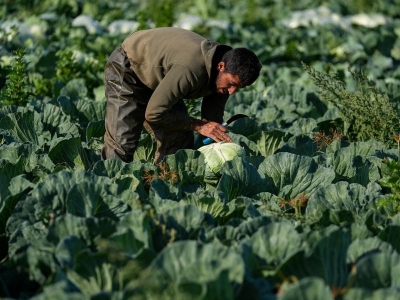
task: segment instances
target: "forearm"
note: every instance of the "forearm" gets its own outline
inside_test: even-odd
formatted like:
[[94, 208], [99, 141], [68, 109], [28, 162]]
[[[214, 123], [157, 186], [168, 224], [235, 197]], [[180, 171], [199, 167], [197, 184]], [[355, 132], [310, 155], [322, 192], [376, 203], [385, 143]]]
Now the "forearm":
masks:
[[190, 131], [193, 122], [193, 118], [187, 113], [187, 109], [185, 105], [183, 100], [180, 100], [169, 109], [167, 104], [163, 104], [159, 101], [149, 103], [147, 107], [146, 112], [145, 118], [148, 123], [153, 124], [157, 126], [162, 127], [169, 131]]

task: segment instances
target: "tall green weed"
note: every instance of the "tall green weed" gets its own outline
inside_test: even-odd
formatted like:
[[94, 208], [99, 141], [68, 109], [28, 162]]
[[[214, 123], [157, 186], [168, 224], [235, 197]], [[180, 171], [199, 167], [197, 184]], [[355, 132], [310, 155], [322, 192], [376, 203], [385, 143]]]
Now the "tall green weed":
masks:
[[77, 78], [84, 78], [89, 97], [94, 97], [94, 89], [102, 84], [102, 77], [99, 75], [103, 73], [105, 63], [100, 62], [94, 59], [87, 59], [83, 62], [76, 59], [73, 51], [69, 48], [57, 51], [55, 55], [55, 64], [54, 73], [47, 74], [33, 73], [29, 74], [27, 70], [28, 64], [25, 59], [26, 49], [19, 49], [14, 52], [14, 56], [11, 67], [8, 67], [5, 84], [0, 93], [0, 104], [3, 106], [8, 105], [25, 106], [31, 99], [47, 97], [56, 98], [59, 96], [60, 90], [63, 87], [70, 81]]
[[331, 103], [339, 109], [348, 125], [345, 135], [351, 141], [364, 141], [372, 139], [382, 142], [389, 146], [393, 146], [395, 141], [393, 137], [400, 132], [400, 118], [388, 98], [387, 94], [381, 92], [363, 75], [350, 70], [349, 71], [357, 83], [358, 89], [355, 91], [348, 91], [344, 82], [338, 78], [335, 74], [322, 73], [302, 62], [304, 70], [306, 70], [313, 82], [319, 89], [319, 93], [322, 98]]
[[26, 50], [20, 49], [14, 51], [14, 57], [12, 61], [12, 65], [9, 69], [9, 72], [6, 78], [5, 86], [2, 90], [0, 94], [0, 102], [2, 106], [8, 105], [25, 106], [29, 101], [30, 94], [28, 88], [27, 63], [24, 59], [25, 51]]

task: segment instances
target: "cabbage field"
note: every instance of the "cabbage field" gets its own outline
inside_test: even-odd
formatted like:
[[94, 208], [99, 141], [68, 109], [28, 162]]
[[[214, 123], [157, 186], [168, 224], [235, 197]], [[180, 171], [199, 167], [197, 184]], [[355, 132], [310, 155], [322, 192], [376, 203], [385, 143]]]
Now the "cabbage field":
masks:
[[[117, 1], [95, 0], [2, 0], [0, 14], [0, 299], [147, 299], [388, 300], [400, 298], [400, 0], [312, 0], [297, 1], [263, 0], [133, 0]], [[203, 137], [196, 136], [196, 150], [181, 150], [156, 165], [153, 161], [155, 141], [144, 131], [133, 162], [128, 164], [113, 159], [102, 161], [100, 157], [104, 131], [105, 105], [103, 74], [106, 58], [131, 31], [162, 26], [175, 26], [192, 30], [218, 42], [251, 48], [263, 64], [260, 78], [252, 85], [233, 95], [227, 104], [224, 119], [239, 113], [249, 115], [228, 125], [231, 138], [244, 152], [210, 170], [208, 157], [199, 150]], [[201, 99], [187, 102], [190, 114], [199, 117]]]

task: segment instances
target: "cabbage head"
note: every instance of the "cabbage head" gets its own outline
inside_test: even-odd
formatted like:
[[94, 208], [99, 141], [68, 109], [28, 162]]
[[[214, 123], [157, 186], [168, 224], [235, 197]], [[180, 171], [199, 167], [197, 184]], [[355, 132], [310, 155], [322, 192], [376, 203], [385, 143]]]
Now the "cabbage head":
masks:
[[206, 165], [213, 173], [218, 174], [223, 164], [227, 161], [233, 160], [236, 157], [245, 157], [246, 155], [245, 149], [237, 144], [233, 143], [220, 142], [218, 143], [213, 143], [199, 148], [198, 151], [202, 152], [205, 158]]

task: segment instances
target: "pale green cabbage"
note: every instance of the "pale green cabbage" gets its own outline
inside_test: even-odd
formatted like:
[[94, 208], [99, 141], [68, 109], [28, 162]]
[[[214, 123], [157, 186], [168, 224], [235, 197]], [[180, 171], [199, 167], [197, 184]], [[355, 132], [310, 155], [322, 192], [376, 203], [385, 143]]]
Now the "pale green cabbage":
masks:
[[200, 147], [198, 150], [203, 153], [207, 165], [213, 173], [219, 173], [220, 170], [223, 164], [227, 161], [233, 160], [236, 157], [245, 157], [246, 155], [245, 149], [237, 144], [233, 143], [220, 142], [218, 143], [214, 143], [204, 146]]

